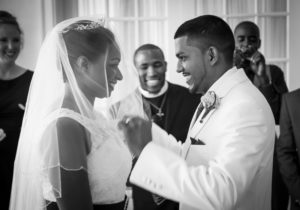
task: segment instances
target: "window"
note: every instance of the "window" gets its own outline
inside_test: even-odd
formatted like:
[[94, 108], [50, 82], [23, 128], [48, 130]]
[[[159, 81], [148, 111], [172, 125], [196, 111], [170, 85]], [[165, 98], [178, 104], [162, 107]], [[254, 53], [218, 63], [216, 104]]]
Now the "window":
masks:
[[182, 76], [175, 72], [177, 60], [175, 56], [173, 35], [180, 24], [189, 19], [200, 15], [211, 14], [219, 16], [229, 23], [232, 29], [240, 22], [244, 20], [249, 20], [255, 22], [260, 28], [262, 44], [260, 50], [265, 55], [267, 63], [271, 63], [279, 66], [285, 72], [285, 78], [289, 79], [289, 16], [289, 4], [290, 0], [78, 0], [79, 16], [103, 14], [111, 23], [119, 41], [125, 57], [128, 61], [132, 61], [132, 56], [135, 49], [142, 44], [148, 43], [152, 43], [161, 47], [165, 54], [168, 65], [167, 78], [171, 81], [186, 86], [186, 84]]
[[167, 0], [79, 0], [79, 16], [94, 15], [98, 15], [100, 14], [105, 16], [109, 22], [121, 46], [124, 56], [131, 61], [134, 50], [142, 44], [151, 43], [158, 45], [164, 52], [168, 52], [167, 39], [167, 16], [168, 18], [167, 9]]
[[261, 35], [262, 44], [260, 49], [266, 58], [266, 62], [278, 65], [284, 72], [288, 79], [289, 69], [289, 0], [214, 0], [196, 0], [196, 15], [211, 14], [218, 15], [228, 22], [232, 29], [240, 22], [246, 20], [253, 21], [259, 26]]

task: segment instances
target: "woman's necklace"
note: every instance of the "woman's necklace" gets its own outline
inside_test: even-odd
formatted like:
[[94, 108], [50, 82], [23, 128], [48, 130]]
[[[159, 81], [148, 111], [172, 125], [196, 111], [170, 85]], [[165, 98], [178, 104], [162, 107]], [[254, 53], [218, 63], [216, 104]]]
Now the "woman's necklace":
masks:
[[164, 113], [162, 111], [163, 108], [166, 100], [166, 97], [167, 93], [165, 93], [162, 100], [160, 107], [157, 106], [148, 100], [147, 100], [150, 105], [157, 110], [157, 113], [155, 115], [160, 118], [164, 116]]

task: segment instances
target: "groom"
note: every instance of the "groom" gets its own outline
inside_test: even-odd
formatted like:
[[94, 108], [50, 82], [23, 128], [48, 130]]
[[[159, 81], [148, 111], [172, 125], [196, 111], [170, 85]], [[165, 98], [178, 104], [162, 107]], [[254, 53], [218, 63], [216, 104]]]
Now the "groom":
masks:
[[258, 210], [269, 210], [271, 202], [271, 180], [274, 139], [274, 119], [270, 108], [264, 97], [247, 77], [242, 69], [236, 69], [233, 65], [234, 37], [230, 28], [222, 19], [211, 15], [204, 15], [183, 23], [177, 30], [175, 34], [175, 48], [178, 59], [178, 71], [185, 76], [190, 92], [205, 93], [192, 120], [186, 142], [182, 145], [176, 142], [173, 136], [167, 134], [155, 125], [136, 117], [126, 117], [119, 123], [126, 137], [127, 143], [133, 155], [139, 158], [131, 174], [130, 181], [152, 192], [173, 200], [180, 202], [180, 209], [225, 210], [229, 209]]

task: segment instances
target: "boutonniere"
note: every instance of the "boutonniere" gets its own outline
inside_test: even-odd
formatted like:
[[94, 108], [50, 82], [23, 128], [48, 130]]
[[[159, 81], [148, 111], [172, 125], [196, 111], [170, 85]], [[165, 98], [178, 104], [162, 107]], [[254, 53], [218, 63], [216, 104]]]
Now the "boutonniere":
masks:
[[205, 111], [202, 116], [200, 120], [200, 123], [202, 123], [204, 119], [211, 110], [216, 109], [219, 107], [220, 103], [220, 99], [216, 94], [214, 91], [208, 91], [205, 95], [201, 97], [201, 108], [205, 110]]

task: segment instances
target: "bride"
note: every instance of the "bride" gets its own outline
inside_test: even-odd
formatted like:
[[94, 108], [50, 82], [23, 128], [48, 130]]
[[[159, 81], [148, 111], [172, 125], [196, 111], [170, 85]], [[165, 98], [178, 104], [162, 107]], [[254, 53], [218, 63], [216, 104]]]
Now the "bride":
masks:
[[[123, 141], [123, 137], [117, 127], [117, 122], [123, 115], [128, 113], [141, 115], [143, 112], [142, 101], [139, 94], [131, 95], [130, 100], [122, 100], [134, 91], [137, 85], [136, 75], [128, 69], [124, 68], [120, 72], [121, 53], [113, 33], [106, 27], [103, 19], [99, 20], [94, 18], [75, 18], [63, 22], [57, 25], [46, 38], [41, 48], [30, 89], [15, 162], [12, 192], [10, 206], [10, 210], [19, 210], [62, 209], [66, 210], [89, 209], [105, 209], [120, 210], [126, 208], [126, 181], [131, 168], [131, 155]], [[118, 101], [118, 110], [110, 108]], [[93, 107], [96, 100], [98, 111]], [[127, 101], [123, 104], [119, 101]]]

